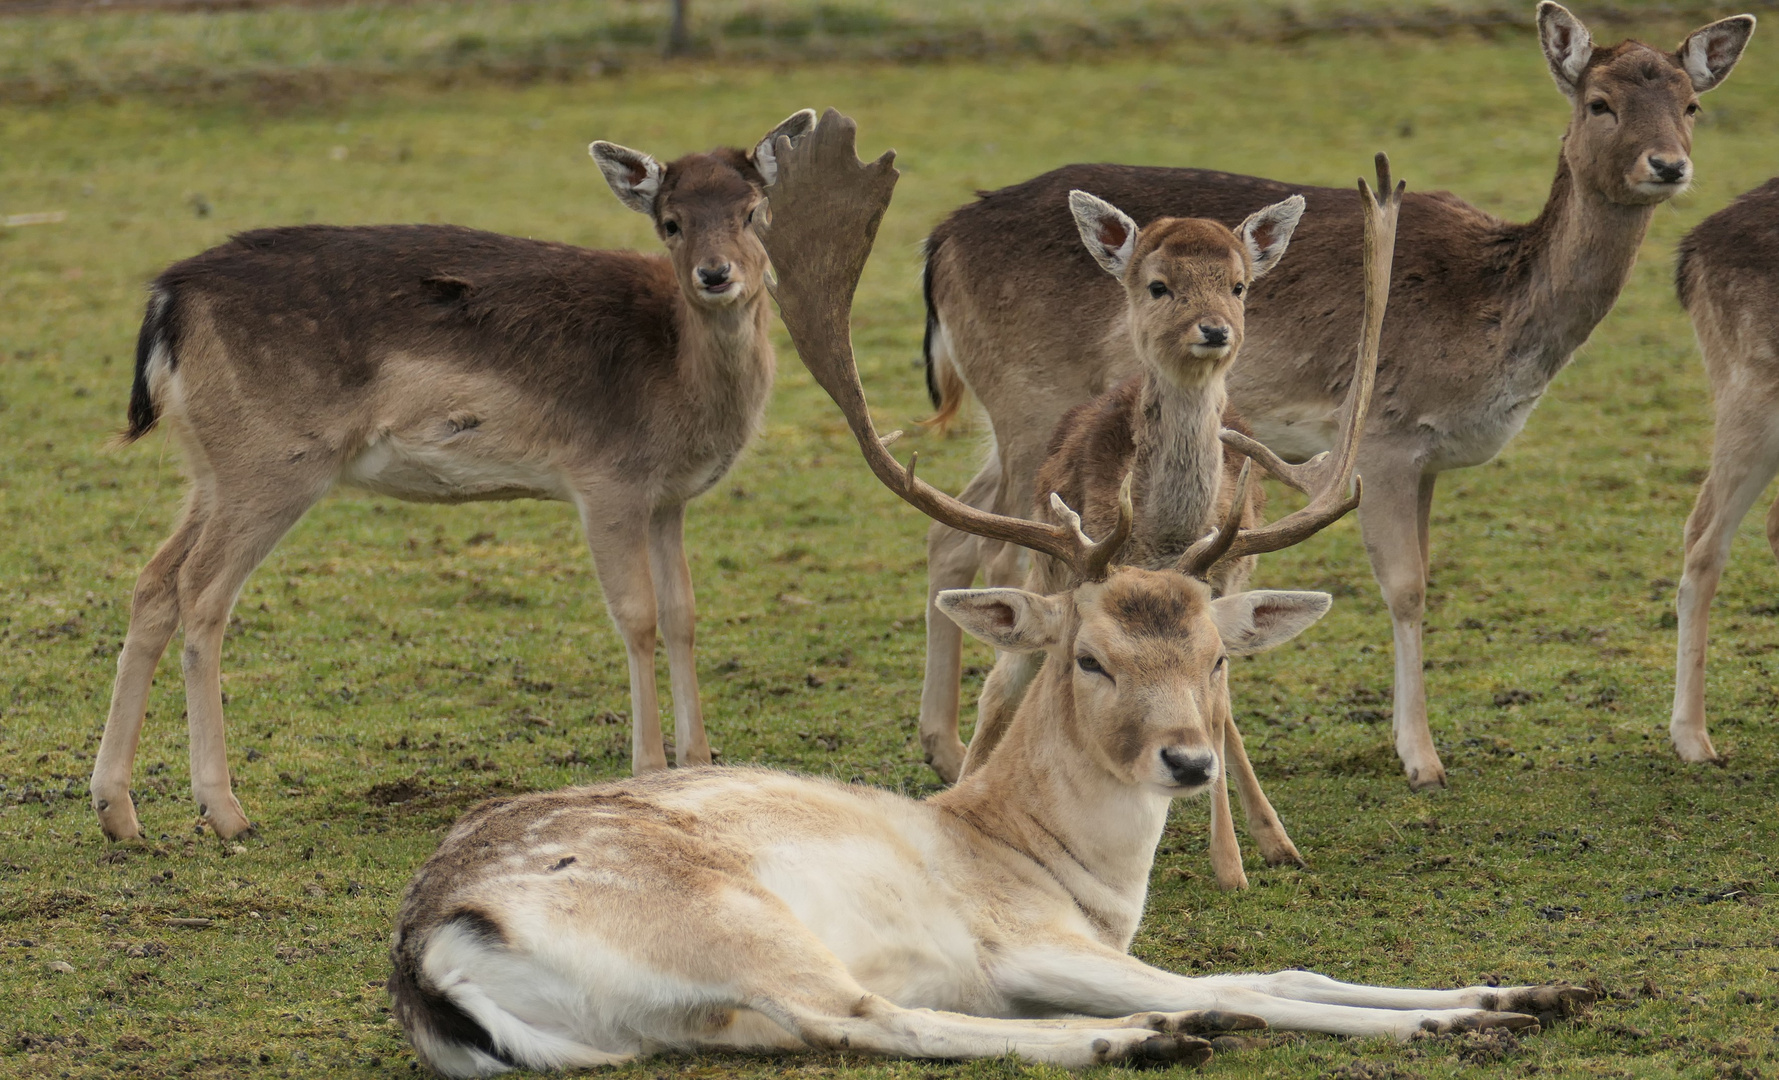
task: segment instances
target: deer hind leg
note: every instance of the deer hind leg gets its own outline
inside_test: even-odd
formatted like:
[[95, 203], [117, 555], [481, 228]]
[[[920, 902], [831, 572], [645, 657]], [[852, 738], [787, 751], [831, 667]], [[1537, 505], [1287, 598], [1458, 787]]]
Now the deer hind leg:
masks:
[[[980, 565], [981, 545], [977, 538], [937, 522], [928, 531], [928, 584], [926, 614], [926, 659], [921, 698], [919, 735], [926, 761], [946, 783], [955, 783], [961, 773], [966, 750], [959, 735], [963, 631], [936, 607], [936, 597], [943, 590], [967, 588], [974, 582]], [[963, 502], [980, 508], [994, 502], [999, 469], [993, 462], [978, 473], [958, 496]]]
[[129, 627], [119, 656], [109, 710], [90, 785], [91, 801], [105, 835], [112, 840], [139, 838], [141, 833], [129, 786], [154, 671], [179, 623], [178, 573], [202, 531], [212, 497], [205, 483], [195, 483], [189, 491], [179, 524], [139, 575], [132, 599]]
[[1233, 719], [1227, 722], [1224, 740], [1225, 772], [1232, 774], [1240, 797], [1247, 829], [1267, 863], [1272, 866], [1288, 865], [1305, 866], [1305, 862], [1286, 832], [1264, 792], [1248, 758], [1242, 736]]
[[609, 613], [626, 647], [632, 713], [633, 774], [667, 768], [661, 729], [654, 660], [657, 629], [657, 603], [651, 570], [648, 503], [643, 498], [614, 499], [609, 492], [602, 491], [582, 495], [583, 525]]
[[[1710, 607], [1739, 524], [1779, 468], [1779, 425], [1772, 402], [1757, 400], [1733, 401], [1726, 394], [1718, 410], [1712, 464], [1685, 527], [1683, 574], [1677, 592], [1678, 639], [1676, 688], [1669, 735], [1681, 759], [1693, 762], [1719, 761], [1706, 729], [1704, 682]], [[1775, 510], [1769, 517], [1768, 539], [1775, 538]]]
[[227, 762], [221, 688], [221, 651], [230, 613], [247, 578], [325, 490], [331, 477], [297, 476], [260, 476], [241, 480], [218, 480], [213, 503], [197, 538], [178, 571], [176, 584], [179, 615], [186, 636], [182, 656], [190, 740], [191, 786], [200, 814], [220, 838], [229, 839], [252, 827], [234, 794]]
[[[1362, 535], [1392, 619], [1395, 663], [1393, 718], [1396, 747], [1413, 790], [1445, 787], [1446, 775], [1433, 742], [1427, 719], [1422, 640], [1426, 577], [1419, 521], [1423, 487], [1419, 471], [1383, 468], [1365, 472], [1367, 480], [1364, 504], [1360, 512]], [[1425, 487], [1430, 505], [1431, 485]]]
[[650, 559], [656, 595], [660, 631], [665, 643], [669, 665], [675, 722], [676, 762], [681, 766], [711, 764], [712, 757], [703, 719], [694, 656], [695, 598], [683, 540], [684, 505], [658, 508], [650, 522]]

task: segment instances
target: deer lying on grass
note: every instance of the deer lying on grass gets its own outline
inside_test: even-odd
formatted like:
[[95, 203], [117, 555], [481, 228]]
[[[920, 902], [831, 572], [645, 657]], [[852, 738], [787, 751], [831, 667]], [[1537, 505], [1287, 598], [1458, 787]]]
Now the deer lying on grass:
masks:
[[1109, 1062], [1204, 1062], [1212, 1049], [1198, 1034], [1266, 1026], [1405, 1039], [1421, 1031], [1536, 1026], [1533, 1013], [1569, 1012], [1593, 996], [1570, 986], [1412, 990], [1354, 986], [1302, 971], [1188, 978], [1147, 966], [1128, 955], [1170, 799], [1206, 790], [1219, 768], [1210, 716], [1228, 711], [1224, 658], [1286, 641], [1327, 610], [1325, 593], [1253, 592], [1212, 600], [1208, 587], [1179, 573], [1108, 567], [1130, 530], [1129, 503], [1112, 535], [1094, 544], [1078, 528], [991, 515], [947, 497], [896, 465], [873, 429], [849, 342], [850, 301], [897, 177], [891, 152], [867, 167], [855, 157], [853, 123], [831, 111], [799, 146], [782, 140], [766, 243], [779, 281], [773, 291], [802, 360], [841, 407], [874, 473], [923, 512], [1069, 561], [1085, 583], [1056, 597], [1007, 588], [947, 593], [943, 610], [1000, 648], [1044, 649], [1051, 657], [991, 760], [960, 784], [921, 803], [881, 790], [756, 769], [700, 769], [486, 802], [466, 815], [416, 877], [403, 900], [392, 945], [394, 1013], [426, 1063], [450, 1077], [619, 1062], [666, 1048], [816, 1048], [947, 1059], [1008, 1055], [1069, 1067]]
[[[1391, 282], [1396, 314], [1385, 333], [1377, 394], [1359, 456], [1368, 498], [1360, 519], [1365, 542], [1392, 618], [1395, 649], [1394, 736], [1411, 788], [1441, 787], [1447, 780], [1426, 720], [1422, 631], [1432, 498], [1438, 473], [1489, 461], [1519, 431], [1551, 380], [1611, 308], [1628, 276], [1656, 206], [1685, 189], [1691, 179], [1690, 147], [1698, 97], [1728, 77], [1754, 28], [1753, 16], [1735, 16], [1695, 30], [1673, 53], [1632, 41], [1597, 48], [1580, 20], [1548, 0], [1537, 7], [1540, 35], [1550, 71], [1573, 108], [1548, 201], [1539, 217], [1526, 224], [1506, 223], [1443, 192], [1409, 194], [1402, 213], [1404, 249]], [[941, 419], [955, 414], [968, 391], [984, 403], [996, 448], [960, 498], [1003, 514], [1022, 513], [1054, 423], [1067, 410], [1138, 369], [1129, 340], [1101, 333], [1125, 297], [1076, 246], [1063, 198], [1070, 189], [1091, 190], [1142, 222], [1164, 215], [1199, 216], [1233, 223], [1254, 206], [1301, 190], [1309, 206], [1289, 260], [1249, 297], [1243, 359], [1228, 376], [1231, 401], [1264, 444], [1297, 461], [1328, 448], [1351, 360], [1343, 330], [1357, 320], [1360, 217], [1345, 193], [1204, 170], [1075, 164], [985, 196], [941, 222], [926, 242], [929, 383]], [[929, 535], [929, 596], [971, 583], [979, 568], [990, 585], [1018, 581], [1018, 551], [936, 526]], [[950, 701], [943, 672], [923, 690], [922, 727], [939, 722]], [[1005, 267], [1019, 266], [1030, 288], [1006, 288]], [[929, 641], [950, 632], [930, 609]]]
[[686, 503], [722, 478], [759, 425], [775, 371], [764, 282], [767, 260], [753, 227], [775, 169], [775, 139], [802, 136], [816, 119], [807, 109], [785, 120], [751, 152], [723, 149], [662, 164], [645, 153], [598, 141], [590, 151], [619, 199], [653, 219], [667, 255], [582, 249], [447, 226], [300, 227], [254, 231], [170, 268], [155, 280], [140, 337], [126, 440], [138, 439], [165, 417], [177, 433], [192, 480], [182, 520], [139, 577], [90, 794], [104, 831], [113, 840], [141, 835], [128, 786], [152, 674], [174, 630], [182, 623], [193, 793], [203, 818], [224, 839], [250, 828], [231, 787], [224, 743], [219, 657], [229, 612], [245, 579], [289, 528], [337, 482], [422, 503], [541, 497], [573, 502], [581, 517], [608, 608], [628, 651], [635, 770], [665, 768], [654, 672], [657, 627], [667, 643], [679, 763], [709, 763], [693, 660], [693, 594], [681, 536]]
[[[1400, 192], [1391, 195], [1387, 159], [1378, 155], [1379, 202], [1361, 179], [1358, 192], [1366, 205], [1367, 305], [1342, 423], [1341, 454], [1303, 466], [1288, 466], [1236, 430], [1221, 431], [1224, 422], [1240, 423], [1228, 409], [1223, 376], [1237, 358], [1243, 327], [1241, 295], [1282, 258], [1304, 203], [1295, 197], [1251, 214], [1235, 232], [1206, 220], [1163, 218], [1140, 230], [1122, 211], [1084, 192], [1071, 192], [1070, 203], [1084, 242], [1100, 264], [1123, 284], [1128, 299], [1124, 319], [1144, 372], [1066, 414], [1051, 438], [1051, 451], [1038, 472], [1038, 490], [1081, 510], [1084, 528], [1103, 535], [1116, 521], [1124, 495], [1119, 478], [1129, 476], [1136, 515], [1120, 562], [1153, 569], [1172, 568], [1202, 579], [1224, 596], [1241, 590], [1257, 553], [1295, 544], [1358, 505], [1345, 494], [1375, 375]], [[1247, 886], [1229, 808], [1227, 777], [1233, 770], [1250, 830], [1269, 864], [1303, 863], [1253, 773], [1238, 727], [1230, 716], [1217, 738], [1228, 766], [1213, 790], [1210, 852], [1220, 886], [1233, 889]], [[991, 755], [1043, 659], [1042, 653], [1002, 652], [981, 693], [978, 722], [962, 770], [967, 776]], [[1310, 506], [1268, 530], [1258, 530], [1264, 502], [1249, 484], [1240, 446], [1256, 451], [1263, 465], [1314, 499]], [[1064, 592], [1081, 583], [1065, 562], [1035, 557], [1024, 588], [1043, 596]], [[1040, 501], [1031, 518], [1059, 524], [1056, 513]], [[1220, 542], [1199, 539], [1221, 519]], [[954, 725], [940, 737], [958, 742]], [[1235, 483], [1223, 484], [1234, 465]]]
[[[1742, 196], [1698, 225], [1680, 243], [1676, 274], [1678, 295], [1693, 321], [1713, 392], [1716, 416], [1712, 463], [1685, 528], [1685, 564], [1677, 595], [1679, 637], [1676, 687], [1669, 735], [1681, 759], [1693, 762], [1720, 761], [1707, 732], [1704, 704], [1704, 674], [1711, 604], [1738, 525], [1779, 469], [1779, 367], [1774, 364], [1779, 355], [1779, 178]], [[1769, 543], [1779, 557], [1779, 505], [1777, 501], [1765, 519]]]

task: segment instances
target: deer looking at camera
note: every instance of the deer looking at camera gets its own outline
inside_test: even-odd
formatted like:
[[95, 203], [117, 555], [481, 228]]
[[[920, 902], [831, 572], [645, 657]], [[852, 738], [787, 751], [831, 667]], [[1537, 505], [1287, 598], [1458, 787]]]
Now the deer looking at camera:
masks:
[[882, 790], [758, 769], [691, 770], [488, 802], [466, 814], [408, 887], [393, 936], [392, 1010], [423, 1060], [448, 1077], [617, 1063], [666, 1049], [818, 1049], [944, 1059], [1006, 1056], [1067, 1067], [1106, 1063], [1204, 1063], [1213, 1050], [1198, 1034], [1266, 1027], [1407, 1039], [1421, 1032], [1536, 1026], [1535, 1013], [1569, 1012], [1593, 996], [1570, 986], [1412, 990], [1347, 985], [1306, 971], [1190, 978], [1145, 965], [1128, 955], [1170, 800], [1206, 791], [1219, 768], [1211, 714], [1227, 712], [1226, 657], [1287, 641], [1328, 609], [1326, 593], [1252, 592], [1213, 600], [1206, 585], [1182, 574], [1111, 566], [1131, 527], [1129, 501], [1110, 537], [1091, 542], [1071, 516], [1058, 525], [987, 514], [938, 492], [895, 463], [874, 430], [849, 341], [850, 302], [896, 180], [892, 152], [868, 166], [856, 159], [853, 123], [830, 110], [801, 145], [782, 142], [766, 242], [778, 280], [773, 290], [800, 357], [841, 408], [876, 476], [927, 514], [1067, 561], [1084, 583], [1054, 597], [1008, 588], [946, 593], [942, 610], [998, 647], [1044, 650], [1050, 657], [993, 757], [968, 779], [922, 803]]
[[709, 763], [693, 660], [693, 593], [682, 541], [685, 504], [723, 477], [758, 427], [775, 373], [765, 286], [767, 258], [753, 229], [775, 170], [774, 147], [809, 130], [816, 117], [807, 109], [788, 118], [750, 152], [726, 148], [666, 163], [614, 143], [594, 142], [590, 151], [620, 201], [652, 218], [667, 254], [591, 250], [446, 226], [298, 227], [253, 231], [167, 269], [154, 282], [140, 337], [126, 440], [135, 440], [165, 418], [181, 444], [192, 481], [181, 521], [139, 577], [90, 793], [103, 829], [113, 840], [141, 835], [128, 784], [153, 672], [174, 630], [182, 624], [193, 793], [203, 818], [225, 839], [250, 827], [231, 789], [224, 742], [219, 660], [229, 612], [244, 581], [290, 527], [337, 482], [421, 503], [536, 498], [570, 501], [579, 512], [607, 603], [628, 655], [635, 770], [665, 768], [653, 663], [658, 629], [666, 641], [680, 764]]
[[[1681, 759], [1691, 762], [1720, 762], [1706, 727], [1704, 681], [1710, 605], [1740, 522], [1779, 470], [1779, 312], [1779, 179], [1773, 179], [1705, 219], [1681, 241], [1676, 270], [1677, 291], [1694, 324], [1713, 395], [1716, 421], [1711, 466], [1686, 525], [1684, 571], [1677, 591], [1678, 635], [1677, 680], [1670, 726], [1670, 738]], [[1769, 544], [1779, 557], [1779, 505], [1777, 501], [1765, 519]]]
[[[1631, 41], [1597, 47], [1583, 23], [1548, 0], [1537, 7], [1539, 35], [1551, 73], [1572, 109], [1544, 212], [1526, 224], [1504, 222], [1444, 192], [1409, 194], [1401, 218], [1403, 245], [1391, 286], [1395, 314], [1385, 331], [1377, 390], [1359, 453], [1368, 498], [1359, 525], [1392, 620], [1395, 652], [1394, 738], [1411, 788], [1441, 788], [1447, 780], [1427, 722], [1422, 631], [1434, 485], [1440, 472], [1487, 462], [1517, 433], [1552, 380], [1610, 310], [1633, 266], [1655, 208], [1687, 187], [1693, 177], [1690, 150], [1699, 97], [1727, 79], [1755, 27], [1752, 15], [1724, 19], [1694, 31], [1673, 51]], [[1361, 217], [1345, 192], [1198, 169], [1072, 165], [981, 197], [944, 220], [926, 241], [927, 372], [940, 418], [954, 415], [968, 392], [983, 402], [995, 438], [991, 457], [959, 497], [1002, 514], [1022, 513], [1056, 419], [1139, 368], [1130, 341], [1100, 332], [1126, 298], [1073, 241], [1075, 225], [1063, 207], [1067, 191], [1088, 189], [1142, 222], [1166, 215], [1206, 217], [1233, 224], [1255, 206], [1301, 191], [1308, 211], [1292, 242], [1292, 256], [1249, 296], [1242, 360], [1229, 373], [1230, 400], [1263, 444], [1295, 461], [1328, 449], [1350, 364], [1345, 328], [1357, 321]], [[929, 534], [929, 596], [970, 583], [979, 570], [991, 585], [1019, 581], [1019, 552], [937, 526]], [[953, 706], [947, 671], [930, 677], [923, 691], [923, 727]], [[929, 608], [929, 654], [950, 630], [941, 614]], [[1005, 267], [1018, 266], [1029, 288], [1007, 289]]]
[[[1171, 567], [1201, 578], [1223, 596], [1241, 591], [1267, 532], [1241, 534], [1242, 552], [1233, 558], [1202, 536], [1220, 520], [1225, 541], [1260, 524], [1264, 505], [1258, 486], [1250, 487], [1242, 445], [1254, 448], [1228, 404], [1223, 375], [1237, 359], [1243, 327], [1242, 295], [1282, 259], [1304, 204], [1297, 196], [1253, 213], [1233, 232], [1212, 220], [1163, 218], [1140, 230], [1121, 210], [1078, 190], [1069, 199], [1083, 242], [1101, 265], [1124, 285], [1127, 301], [1122, 328], [1133, 339], [1143, 372], [1063, 416], [1039, 473], [1035, 520], [1056, 520], [1041, 493], [1051, 493], [1080, 508], [1089, 532], [1110, 530], [1123, 498], [1119, 480], [1128, 476], [1136, 515], [1120, 562], [1155, 569]], [[1296, 542], [1357, 505], [1344, 491], [1374, 380], [1401, 191], [1391, 193], [1387, 159], [1378, 155], [1379, 200], [1361, 179], [1358, 191], [1367, 208], [1366, 308], [1338, 444], [1344, 454], [1294, 469], [1259, 448], [1263, 466], [1318, 501], [1273, 531], [1282, 547]], [[1211, 857], [1222, 888], [1246, 887], [1229, 809], [1227, 777], [1233, 771], [1249, 827], [1269, 864], [1303, 863], [1254, 775], [1233, 717], [1221, 733], [1227, 768], [1212, 794]], [[1003, 651], [982, 690], [976, 728], [961, 771], [967, 776], [992, 754], [1043, 655]], [[1066, 591], [1079, 583], [1067, 565], [1051, 557], [1034, 558], [1025, 589], [1045, 595]], [[957, 745], [955, 711], [951, 726], [929, 742]]]

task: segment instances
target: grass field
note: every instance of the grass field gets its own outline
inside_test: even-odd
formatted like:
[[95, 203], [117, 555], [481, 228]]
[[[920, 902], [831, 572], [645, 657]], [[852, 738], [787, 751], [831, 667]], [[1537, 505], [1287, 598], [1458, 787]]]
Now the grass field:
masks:
[[[1089, 61], [660, 68], [575, 84], [414, 86], [275, 113], [241, 101], [177, 105], [142, 96], [0, 110], [0, 215], [62, 210], [65, 221], [0, 231], [0, 1001], [0, 1076], [406, 1076], [416, 1066], [385, 1010], [386, 941], [400, 889], [458, 811], [484, 795], [602, 779], [628, 769], [625, 670], [571, 511], [555, 503], [420, 507], [344, 492], [321, 503], [248, 582], [224, 654], [233, 768], [257, 835], [231, 846], [193, 828], [177, 663], [158, 678], [135, 778], [147, 845], [107, 846], [84, 798], [135, 574], [171, 526], [184, 481], [164, 435], [116, 451], [144, 282], [163, 265], [251, 226], [293, 222], [445, 221], [596, 246], [650, 246], [647, 223], [612, 199], [583, 149], [596, 136], [665, 154], [754, 139], [795, 107], [836, 105], [859, 119], [863, 150], [897, 147], [904, 175], [856, 305], [860, 365], [884, 429], [922, 416], [917, 242], [968, 194], [1077, 159], [1187, 163], [1344, 186], [1383, 148], [1413, 188], [1447, 188], [1510, 218], [1535, 214], [1550, 181], [1566, 110], [1528, 33], [1491, 40], [1344, 36], [1100, 53]], [[1366, 982], [1596, 981], [1613, 994], [1581, 1021], [1523, 1041], [1440, 1040], [1406, 1045], [1278, 1036], [1207, 1068], [1225, 1077], [1770, 1076], [1779, 1071], [1779, 836], [1775, 571], [1752, 519], [1721, 591], [1709, 694], [1724, 769], [1681, 766], [1665, 744], [1680, 528], [1708, 455], [1709, 408], [1690, 330], [1668, 286], [1673, 242], [1697, 220], [1779, 169], [1779, 66], [1758, 34], [1735, 77], [1706, 100], [1694, 194], [1659, 213], [1631, 287], [1519, 438], [1495, 463], [1441, 481], [1428, 626], [1431, 719], [1453, 789], [1410, 795], [1389, 744], [1389, 628], [1351, 521], [1261, 567], [1260, 584], [1333, 591], [1336, 611], [1291, 647], [1240, 665], [1231, 680], [1258, 769], [1311, 870], [1249, 869], [1248, 893], [1217, 893], [1204, 852], [1204, 804], [1182, 804], [1160, 854], [1139, 956], [1179, 970], [1314, 969]], [[922, 793], [934, 789], [914, 735], [922, 646], [923, 520], [877, 486], [781, 334], [781, 376], [764, 437], [689, 517], [707, 715], [723, 760], [779, 765]], [[709, 1056], [648, 1061], [621, 1075], [984, 1076], [1039, 1072], [1008, 1061], [970, 1066]], [[976, 441], [912, 435], [931, 480], [957, 486], [973, 469]], [[1639, 36], [1671, 43], [1685, 27], [1658, 25]]]

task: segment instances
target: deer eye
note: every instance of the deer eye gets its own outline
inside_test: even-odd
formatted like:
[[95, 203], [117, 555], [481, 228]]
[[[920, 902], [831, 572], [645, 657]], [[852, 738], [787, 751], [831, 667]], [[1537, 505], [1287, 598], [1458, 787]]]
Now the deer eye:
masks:
[[1612, 110], [1605, 100], [1595, 100], [1590, 103], [1589, 108], [1592, 114], [1597, 116], [1609, 114]]
[[1098, 661], [1090, 655], [1083, 655], [1077, 658], [1077, 666], [1085, 673], [1106, 675], [1105, 671]]
[[1150, 283], [1148, 287], [1151, 296], [1158, 299], [1163, 297], [1169, 295], [1169, 288], [1161, 281], [1157, 280]]
[[676, 221], [668, 220], [663, 223], [663, 231], [668, 236], [674, 236], [680, 234], [680, 226]]
[[1701, 110], [1700, 105], [1695, 102], [1687, 105], [1685, 110], [1685, 114], [1690, 117], [1698, 115]]
[[1238, 297], [1241, 297], [1245, 291], [1245, 283], [1237, 282], [1233, 287], [1233, 294]]
[[1226, 668], [1227, 664], [1227, 656], [1220, 656], [1215, 663], [1213, 667], [1213, 674], [1220, 672]]

